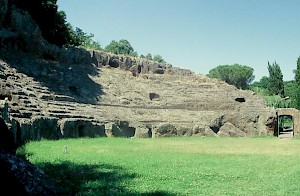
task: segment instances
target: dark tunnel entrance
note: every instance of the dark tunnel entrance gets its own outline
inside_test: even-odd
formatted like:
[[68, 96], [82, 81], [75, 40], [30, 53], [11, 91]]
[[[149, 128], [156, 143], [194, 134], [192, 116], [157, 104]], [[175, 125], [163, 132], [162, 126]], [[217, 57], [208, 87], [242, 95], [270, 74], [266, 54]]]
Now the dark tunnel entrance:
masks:
[[78, 132], [78, 137], [84, 137], [84, 127], [82, 124], [80, 127], [79, 125]]
[[281, 138], [292, 138], [294, 135], [294, 120], [293, 116], [289, 115], [278, 115], [277, 118], [278, 119], [277, 122], [276, 129], [274, 131], [274, 135], [275, 135]]

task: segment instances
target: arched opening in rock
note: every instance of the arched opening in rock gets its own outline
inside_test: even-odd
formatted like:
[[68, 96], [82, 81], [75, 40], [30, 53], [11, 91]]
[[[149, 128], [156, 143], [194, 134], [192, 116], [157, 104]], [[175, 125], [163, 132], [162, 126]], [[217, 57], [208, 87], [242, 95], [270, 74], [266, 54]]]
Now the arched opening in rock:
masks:
[[126, 137], [133, 137], [135, 134], [136, 128], [134, 127], [130, 127], [128, 122], [126, 121], [119, 121], [118, 123], [118, 127], [122, 133], [120, 133], [120, 135], [124, 135]]
[[139, 65], [137, 67], [137, 72], [139, 75], [142, 71], [142, 67], [143, 66]]
[[222, 125], [223, 127], [224, 123], [224, 115], [223, 115], [219, 117], [214, 120], [210, 125], [210, 127], [213, 131], [213, 132], [217, 134], [219, 131]]
[[213, 131], [213, 132], [217, 134], [219, 132], [220, 128], [220, 126], [210, 126], [210, 127]]
[[160, 96], [158, 94], [154, 93], [149, 93], [149, 96], [150, 100], [159, 100]]
[[151, 138], [152, 138], [152, 128], [148, 128], [148, 137]]
[[245, 98], [239, 97], [234, 99], [236, 100], [235, 101], [242, 103], [246, 101]]
[[84, 137], [84, 126], [82, 125], [78, 127], [78, 137]]
[[133, 137], [135, 134], [136, 129], [133, 127], [128, 127], [126, 131], [125, 129], [125, 133], [127, 137]]
[[12, 99], [11, 91], [10, 93], [8, 90], [4, 89], [0, 89], [0, 100], [5, 100], [6, 97], [10, 102]]
[[[280, 115], [276, 118], [278, 118], [276, 129], [274, 131], [274, 135], [280, 137], [293, 137], [294, 133], [294, 121], [293, 116], [289, 115]], [[275, 133], [276, 132], [278, 133]]]

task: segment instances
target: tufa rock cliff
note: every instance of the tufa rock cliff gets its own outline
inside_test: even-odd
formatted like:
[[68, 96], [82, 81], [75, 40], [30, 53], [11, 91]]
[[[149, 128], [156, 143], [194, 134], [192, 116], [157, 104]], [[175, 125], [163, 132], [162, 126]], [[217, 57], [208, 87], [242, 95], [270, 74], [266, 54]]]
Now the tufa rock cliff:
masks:
[[[49, 44], [42, 36], [39, 28], [27, 13], [14, 6], [13, 1], [0, 0], [0, 110], [1, 114], [0, 123], [0, 170], [2, 183], [0, 189], [21, 195], [58, 195], [57, 190], [48, 179], [44, 172], [27, 161], [15, 156], [17, 147], [30, 140], [88, 137], [137, 137], [141, 138], [158, 137], [191, 136], [241, 137], [253, 135], [273, 135], [272, 129], [268, 129], [274, 121], [275, 111], [267, 107], [263, 98], [250, 91], [243, 91], [225, 83], [187, 70], [174, 67], [168, 64], [162, 64], [147, 60], [111, 54], [100, 51], [86, 50], [78, 48], [62, 48]], [[11, 185], [16, 188], [11, 189]]]
[[[129, 64], [127, 68], [123, 70], [122, 66], [114, 67], [110, 65], [87, 63], [68, 63], [35, 58], [28, 54], [8, 53], [4, 57], [3, 53], [0, 62], [1, 70], [0, 74], [3, 96], [4, 98], [8, 94], [11, 98], [6, 100], [2, 107], [3, 115], [11, 125], [13, 131], [19, 141], [36, 140], [43, 138], [52, 139], [58, 139], [62, 137], [107, 136], [140, 137], [185, 136], [201, 135], [232, 136], [267, 135], [273, 133], [268, 133], [266, 123], [269, 118], [275, 115], [273, 111], [267, 107], [263, 98], [250, 91], [240, 90], [224, 82], [201, 75], [188, 72], [181, 72], [169, 66], [164, 67], [159, 65], [148, 72], [147, 64], [139, 64], [142, 71], [136, 75], [131, 73], [130, 68], [139, 66], [135, 64]], [[164, 74], [155, 73], [156, 68], [163, 70]]]
[[203, 75], [194, 73], [189, 70], [174, 67], [170, 65], [132, 57], [109, 54], [102, 51], [88, 50], [77, 48], [60, 48], [44, 40], [36, 24], [27, 13], [17, 8], [6, 0], [0, 0], [0, 18], [5, 20], [0, 21], [0, 64], [1, 98], [3, 99], [1, 109], [3, 118], [9, 126], [14, 135], [15, 142], [20, 143], [30, 140], [86, 137], [153, 137], [178, 136], [232, 136], [269, 135], [273, 133], [267, 129], [266, 123], [275, 115], [274, 111], [266, 106], [264, 99], [250, 91], [240, 90], [219, 80], [209, 78]]

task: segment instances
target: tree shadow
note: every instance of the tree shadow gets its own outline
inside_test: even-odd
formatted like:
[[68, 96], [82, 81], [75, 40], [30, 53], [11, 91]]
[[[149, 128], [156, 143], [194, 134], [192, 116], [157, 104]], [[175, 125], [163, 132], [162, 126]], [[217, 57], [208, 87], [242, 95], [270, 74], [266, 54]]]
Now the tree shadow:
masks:
[[[46, 100], [69, 101], [74, 101], [82, 103], [95, 104], [99, 101], [102, 94], [103, 96], [102, 86], [91, 79], [91, 77], [96, 76], [100, 76], [100, 70], [98, 70], [96, 66], [91, 63], [74, 63], [62, 62], [51, 60], [47, 60], [35, 57], [31, 54], [27, 53], [23, 53], [15, 51], [0, 52], [0, 56], [10, 67], [15, 68], [18, 72], [22, 73], [40, 83], [44, 87], [46, 87], [46, 91], [43, 89], [37, 89], [36, 92], [40, 93], [42, 98]], [[48, 90], [52, 96], [49, 95]], [[21, 82], [22, 79], [18, 78]]]
[[55, 164], [51, 163], [41, 163], [36, 165], [45, 172], [48, 176], [51, 181], [58, 187], [58, 191], [59, 195], [65, 196], [70, 195], [129, 195], [133, 196], [135, 195], [152, 196], [156, 195], [161, 196], [172, 196], [176, 194], [163, 191], [156, 191], [152, 192], [140, 193], [134, 192], [126, 188], [125, 184], [129, 181], [137, 177], [137, 175], [129, 172], [124, 168], [117, 166], [105, 164], [79, 164], [67, 161], [66, 161]]

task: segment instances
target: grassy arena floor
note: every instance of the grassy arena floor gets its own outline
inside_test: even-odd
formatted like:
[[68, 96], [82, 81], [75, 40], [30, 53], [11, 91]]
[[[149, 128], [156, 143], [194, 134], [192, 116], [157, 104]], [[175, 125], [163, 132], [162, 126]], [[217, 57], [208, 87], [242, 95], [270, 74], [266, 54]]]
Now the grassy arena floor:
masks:
[[78, 195], [248, 195], [279, 195], [300, 195], [300, 139], [281, 140], [275, 137], [257, 138], [214, 138], [187, 137], [183, 138], [128, 139], [118, 138], [70, 139], [66, 140], [31, 142], [26, 145], [29, 160], [44, 170], [60, 189], [62, 195], [70, 195], [74, 193]]

